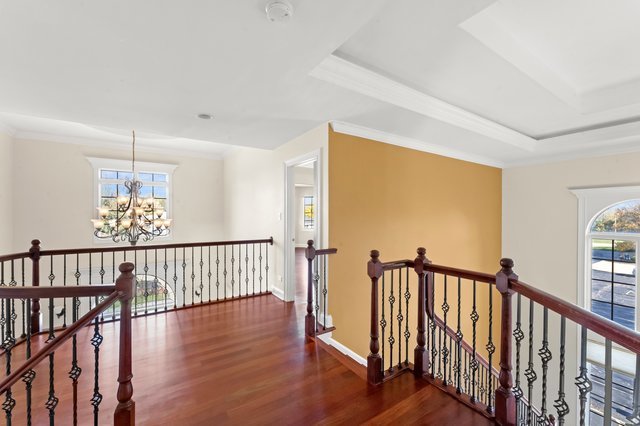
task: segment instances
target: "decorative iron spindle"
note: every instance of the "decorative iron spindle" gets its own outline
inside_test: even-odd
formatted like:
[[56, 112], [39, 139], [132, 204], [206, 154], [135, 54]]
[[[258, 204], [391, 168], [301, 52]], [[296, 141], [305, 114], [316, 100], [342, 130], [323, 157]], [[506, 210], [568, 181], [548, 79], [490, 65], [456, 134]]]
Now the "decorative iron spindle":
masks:
[[[5, 314], [5, 299], [0, 299], [0, 336], [4, 336], [5, 334], [6, 317]], [[5, 273], [5, 262], [0, 262], [0, 286], [2, 287], [6, 286], [4, 277]], [[7, 304], [9, 301], [7, 298]]]
[[48, 398], [45, 404], [45, 408], [48, 410], [49, 414], [50, 425], [54, 426], [55, 422], [55, 410], [58, 404], [59, 400], [56, 396], [55, 392], [54, 371], [54, 353], [51, 353], [48, 358], [49, 358], [49, 387]]
[[187, 249], [183, 248], [182, 255], [182, 261], [181, 265], [182, 269], [182, 291], [183, 295], [182, 306], [185, 307], [186, 305], [186, 289], [187, 291], [186, 282], [186, 266], [187, 268], [186, 259], [186, 250]]
[[315, 332], [318, 332], [319, 328], [319, 281], [320, 277], [319, 272], [319, 260], [317, 256], [315, 256], [314, 261], [313, 290], [314, 288], [315, 301], [314, 305], [315, 321], [314, 328], [315, 326]]
[[438, 354], [437, 352], [438, 358], [438, 370], [436, 376], [439, 379], [443, 379], [442, 368], [442, 330], [439, 326], [438, 329]]
[[398, 338], [398, 368], [400, 369], [402, 365], [402, 325], [404, 318], [402, 310], [402, 301], [401, 297], [402, 293], [402, 269], [398, 269], [398, 292], [397, 290], [398, 297], [398, 312], [397, 316], [398, 326], [398, 330], [397, 334]]
[[255, 247], [255, 243], [253, 243], [252, 246], [252, 294], [256, 295], [255, 294], [255, 280], [256, 264]]
[[394, 270], [389, 271], [391, 274], [389, 298], [388, 299], [390, 308], [390, 312], [389, 316], [390, 320], [390, 329], [388, 341], [390, 347], [389, 350], [389, 371], [390, 373], [394, 370], [393, 357], [393, 349], [395, 341], [394, 332], [393, 322], [394, 318], [394, 305], [395, 301], [394, 292]]
[[219, 274], [219, 266], [220, 262], [219, 255], [219, 246], [216, 246], [216, 262], [215, 260], [216, 268], [216, 300], [219, 300], [219, 289], [220, 285]]
[[[153, 290], [154, 298], [154, 313], [158, 313], [158, 250], [154, 248], [154, 277], [153, 282], [154, 286]], [[166, 296], [165, 299], [166, 301]]]
[[102, 394], [100, 393], [99, 382], [99, 364], [100, 346], [103, 340], [103, 336], [100, 333], [99, 324], [96, 318], [94, 322], [94, 332], [91, 343], [94, 348], [94, 384], [93, 395], [91, 399], [91, 404], [93, 407], [94, 421], [94, 425], [98, 425], [99, 406], [103, 398]]
[[[406, 314], [404, 335], [405, 339], [405, 364], [408, 365], [409, 361], [408, 352], [409, 354], [409, 341], [411, 334], [409, 330], [409, 304], [411, 296], [409, 289], [409, 270], [410, 269], [406, 268], [405, 279], [405, 290], [404, 294], [405, 302], [405, 310]], [[326, 292], [325, 294], [325, 307], [326, 305]], [[325, 286], [325, 292], [326, 290], [326, 284]], [[326, 307], [325, 309], [325, 315], [326, 313]]]
[[[14, 322], [10, 320], [6, 324], [6, 334], [3, 338], [2, 348], [4, 349], [5, 363], [5, 370], [7, 376], [11, 374], [12, 351], [16, 343], [13, 331]], [[8, 388], [5, 394], [5, 399], [2, 405], [2, 408], [5, 412], [6, 424], [10, 426], [12, 423], [13, 410], [16, 404], [11, 388]], [[6, 305], [6, 317], [10, 319], [11, 313], [11, 304], [8, 298]], [[13, 259], [11, 262], [11, 268], [13, 271]]]
[[235, 281], [234, 274], [235, 262], [234, 251], [234, 247], [232, 244], [231, 249], [231, 298], [235, 297]]
[[542, 362], [542, 391], [541, 414], [543, 418], [547, 417], [547, 382], [548, 362], [552, 359], [552, 355], [548, 347], [548, 308], [544, 306], [543, 313], [543, 335], [542, 346], [538, 353]]
[[384, 372], [385, 348], [385, 331], [387, 323], [385, 317], [385, 279], [386, 273], [383, 273], [381, 283], [381, 315], [380, 319], [381, 337], [381, 343], [382, 341], [381, 350], [381, 357], [382, 361], [381, 366]]
[[436, 345], [436, 332], [435, 309], [435, 274], [432, 274], [430, 279], [432, 284], [431, 285], [430, 312], [432, 313], [432, 317], [430, 319], [429, 325], [431, 332], [430, 344], [431, 348], [431, 359], [430, 365], [431, 373], [430, 375], [433, 380], [437, 376], [436, 371], [436, 358], [440, 349]]
[[515, 385], [512, 391], [516, 401], [516, 418], [519, 423], [521, 421], [522, 417], [520, 402], [523, 396], [523, 391], [521, 387], [520, 376], [520, 356], [521, 342], [525, 337], [521, 327], [521, 296], [518, 292], [516, 306], [516, 325], [513, 334], [516, 344], [516, 357], [515, 380]]
[[[54, 329], [54, 298], [48, 298], [49, 328], [48, 337], [46, 342], [50, 342], [55, 338]], [[50, 273], [48, 279], [50, 282], [50, 286], [52, 286], [55, 279], [54, 268], [54, 256], [50, 256]], [[13, 280], [13, 260], [11, 263], [11, 270], [12, 282]], [[14, 304], [13, 299], [11, 302], [12, 306]]]
[[533, 328], [534, 320], [534, 302], [530, 299], [529, 308], [529, 317], [528, 340], [528, 366], [525, 372], [525, 377], [527, 378], [528, 390], [527, 398], [528, 402], [527, 417], [527, 424], [531, 426], [533, 419], [533, 389], [533, 385], [537, 378], [537, 375], [534, 369], [533, 356], [533, 342], [534, 332]]
[[207, 275], [208, 279], [208, 300], [210, 303], [211, 299], [211, 280], [212, 276], [211, 265], [211, 246], [209, 246], [208, 249], [208, 271]]
[[245, 295], [249, 294], [248, 290], [249, 278], [249, 265], [248, 267], [249, 262], [248, 251], [248, 244], [245, 244]]
[[200, 290], [200, 303], [203, 303], [204, 284], [203, 277], [203, 268], [204, 264], [203, 257], [203, 248], [201, 245], [200, 250], [200, 259], [199, 263], [200, 277], [199, 292]]
[[441, 351], [441, 355], [443, 367], [443, 384], [448, 385], [447, 367], [449, 351], [447, 347], [447, 339], [446, 335], [448, 311], [449, 311], [450, 307], [447, 301], [447, 296], [448, 292], [447, 285], [447, 276], [446, 273], [443, 277], [443, 302], [441, 306], [443, 313], [443, 320], [444, 324], [445, 336], [442, 340]]
[[267, 243], [265, 243], [265, 291], [269, 291], [269, 272], [268, 274], [269, 268], [269, 247]]
[[[73, 424], [77, 425], [78, 420], [77, 407], [78, 388], [78, 380], [81, 375], [82, 371], [78, 364], [77, 351], [77, 336], [75, 333], [72, 337], [72, 362], [71, 369], [68, 374], [70, 379], [72, 380], [72, 396]], [[72, 313], [72, 322], [75, 323], [78, 319], [78, 314], [76, 309]], [[75, 305], [75, 298], [73, 298], [73, 302]]]
[[[25, 384], [26, 401], [26, 417], [27, 425], [31, 426], [32, 422], [32, 385], [36, 375], [34, 370], [31, 369], [26, 372], [22, 378], [22, 380]], [[26, 360], [31, 359], [31, 336], [32, 338], [31, 329], [32, 331], [31, 322], [31, 317], [30, 313], [27, 313], [26, 318], [26, 338], [25, 342], [26, 346], [25, 356]], [[31, 300], [27, 298], [27, 306], [31, 306]]]
[[476, 391], [477, 385], [477, 377], [478, 364], [476, 347], [477, 331], [477, 324], [479, 317], [477, 310], [476, 300], [477, 292], [477, 284], [475, 280], [473, 282], [473, 293], [472, 311], [470, 315], [470, 319], [472, 320], [472, 358], [470, 362], [471, 376], [471, 390], [470, 401], [475, 404], [477, 397]]
[[168, 301], [168, 294], [169, 292], [167, 287], [169, 286], [168, 275], [168, 271], [169, 267], [167, 261], [167, 248], [165, 248], [164, 251], [164, 261], [163, 265], [164, 275], [164, 287], [163, 291], [164, 297], [164, 311], [167, 311], [168, 307], [167, 303]]
[[[116, 269], [115, 252], [112, 252], [112, 280], [110, 281], [115, 282], [116, 280]], [[112, 306], [112, 318], [116, 318], [116, 307], [115, 302]]]
[[191, 305], [193, 306], [195, 302], [195, 277], [196, 279], [194, 263], [195, 262], [194, 247], [191, 247], [191, 273], [190, 277], [191, 281]]
[[488, 342], [486, 348], [488, 355], [488, 363], [487, 392], [488, 396], [487, 401], [487, 412], [492, 414], [493, 410], [492, 404], [493, 386], [493, 381], [488, 379], [491, 375], [492, 357], [495, 351], [495, 346], [493, 342], [493, 291], [492, 284], [488, 283], [489, 299], [489, 317]]
[[554, 407], [556, 408], [558, 416], [557, 421], [560, 426], [564, 425], [564, 417], [570, 412], [568, 405], [565, 400], [564, 384], [565, 364], [565, 344], [566, 324], [566, 320], [564, 316], [561, 317], [560, 342], [560, 351], [559, 374], [559, 382], [558, 399], [554, 401]]
[[263, 279], [262, 270], [262, 262], [263, 258], [262, 253], [262, 244], [259, 244], [259, 282], [260, 292], [262, 292], [262, 283]]
[[322, 271], [323, 287], [322, 291], [323, 297], [323, 328], [326, 329], [327, 327], [327, 297], [328, 293], [327, 286], [327, 256], [323, 256], [323, 267]]
[[143, 268], [144, 274], [144, 312], [146, 316], [148, 313], [148, 299], [149, 295], [148, 282], [148, 273], [149, 269], [148, 264], [148, 253], [146, 249], [144, 251], [144, 264]]
[[[25, 299], [21, 299], [21, 325], [22, 329], [21, 334], [21, 338], [24, 338], [26, 335], [25, 328], [25, 322], [26, 308]], [[25, 260], [23, 257], [21, 260], [21, 282], [22, 287], [25, 287]]]
[[461, 394], [463, 390], [461, 385], [462, 379], [461, 375], [462, 373], [461, 362], [462, 364], [462, 348], [463, 334], [461, 331], [461, 313], [462, 309], [461, 290], [461, 279], [462, 278], [458, 277], [457, 284], [457, 327], [455, 337], [456, 335], [456, 364], [454, 369], [456, 376], [456, 393]]
[[178, 272], [177, 263], [177, 250], [178, 249], [174, 248], [173, 259], [173, 288], [175, 296], [175, 305], [177, 308], [178, 304], [178, 287], [177, 285], [178, 279], [177, 270]]

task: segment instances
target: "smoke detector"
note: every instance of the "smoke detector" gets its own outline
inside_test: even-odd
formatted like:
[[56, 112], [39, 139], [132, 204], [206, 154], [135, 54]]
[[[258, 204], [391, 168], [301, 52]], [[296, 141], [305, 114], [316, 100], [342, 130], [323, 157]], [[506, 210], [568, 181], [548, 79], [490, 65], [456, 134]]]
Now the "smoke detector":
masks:
[[268, 2], [265, 8], [267, 19], [272, 22], [286, 22], [290, 20], [293, 15], [293, 7], [289, 1], [285, 0], [274, 0], [269, 2]]

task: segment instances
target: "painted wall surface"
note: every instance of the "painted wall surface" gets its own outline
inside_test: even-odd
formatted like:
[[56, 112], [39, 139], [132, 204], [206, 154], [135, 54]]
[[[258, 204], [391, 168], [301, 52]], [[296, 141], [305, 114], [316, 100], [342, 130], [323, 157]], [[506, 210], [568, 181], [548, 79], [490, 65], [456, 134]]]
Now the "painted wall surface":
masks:
[[226, 239], [258, 238], [274, 236], [274, 244], [270, 256], [270, 279], [269, 284], [273, 286], [275, 294], [281, 296], [284, 289], [284, 251], [285, 165], [286, 161], [319, 149], [323, 160], [322, 211], [322, 226], [323, 241], [328, 241], [328, 180], [327, 157], [328, 135], [326, 123], [271, 151], [248, 148], [239, 148], [224, 158], [225, 199], [224, 208]]
[[296, 234], [295, 238], [297, 247], [307, 247], [307, 241], [311, 239], [315, 239], [315, 229], [308, 229], [304, 227], [304, 196], [314, 196], [315, 191], [313, 187], [295, 187], [296, 209]]
[[[366, 273], [366, 266], [371, 248], [380, 250], [382, 262], [416, 257], [416, 247], [426, 246], [428, 256], [434, 263], [492, 273], [498, 271], [501, 248], [501, 170], [493, 168], [332, 132], [329, 137], [330, 246], [338, 249], [338, 253], [330, 258], [330, 270], [329, 306], [336, 328], [334, 338], [363, 357], [369, 353], [369, 331], [371, 283]], [[410, 312], [410, 348], [415, 347], [416, 287], [415, 273], [411, 271], [412, 283], [410, 289], [413, 296]], [[471, 284], [466, 282], [462, 291], [462, 304], [468, 309], [464, 315], [463, 329], [468, 331], [471, 299]], [[485, 345], [488, 325], [479, 323], [479, 342]], [[479, 286], [478, 303], [488, 298], [489, 288]], [[499, 303], [494, 303], [494, 312], [499, 312]], [[456, 292], [450, 292], [449, 297], [456, 298]]]
[[13, 191], [13, 141], [10, 135], [0, 133], [0, 206], [3, 206], [0, 210], [0, 254], [5, 254], [11, 252], [13, 239], [13, 227], [12, 222], [13, 218], [13, 214], [11, 206]]
[[[130, 160], [129, 150], [103, 149], [89, 146], [30, 140], [15, 140], [13, 148], [13, 180], [14, 184], [13, 205], [13, 251], [27, 251], [31, 239], [38, 238], [42, 241], [42, 246], [48, 248], [69, 248], [99, 246], [107, 243], [94, 241], [90, 219], [95, 218], [96, 208], [93, 168], [86, 157], [97, 157]], [[136, 159], [140, 161], [177, 164], [173, 177], [173, 197], [171, 214], [175, 225], [170, 240], [156, 240], [157, 243], [219, 240], [223, 238], [222, 183], [222, 160], [216, 160], [152, 154], [137, 150]]]

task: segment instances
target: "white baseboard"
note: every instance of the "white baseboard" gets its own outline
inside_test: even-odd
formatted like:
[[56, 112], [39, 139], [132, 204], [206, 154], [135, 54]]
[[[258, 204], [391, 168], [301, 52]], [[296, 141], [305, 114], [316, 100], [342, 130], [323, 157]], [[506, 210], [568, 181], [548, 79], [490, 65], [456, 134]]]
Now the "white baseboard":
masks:
[[351, 358], [361, 365], [366, 366], [367, 364], [367, 360], [342, 344], [332, 338], [332, 333], [326, 333], [328, 334], [319, 335], [318, 338], [329, 345], [332, 346], [345, 355]]
[[273, 295], [280, 299], [284, 301], [285, 299], [283, 290], [273, 286], [271, 291]]

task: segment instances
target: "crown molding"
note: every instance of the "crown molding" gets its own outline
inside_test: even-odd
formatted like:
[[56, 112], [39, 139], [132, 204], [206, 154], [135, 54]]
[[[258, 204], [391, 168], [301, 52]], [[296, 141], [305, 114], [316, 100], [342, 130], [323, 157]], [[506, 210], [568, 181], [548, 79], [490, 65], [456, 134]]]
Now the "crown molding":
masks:
[[536, 140], [526, 135], [453, 105], [416, 90], [384, 76], [332, 54], [327, 57], [315, 68], [310, 72], [311, 76], [350, 90], [415, 112], [434, 119], [459, 127], [530, 152], [535, 149]]
[[[43, 132], [25, 131], [17, 131], [13, 134], [15, 139], [45, 141], [59, 143], [63, 143], [101, 148], [125, 150], [130, 150], [129, 142], [124, 143], [106, 139], [98, 139], [73, 136], [68, 136]], [[186, 157], [205, 158], [209, 159], [220, 160], [224, 158], [224, 152], [215, 152], [199, 149], [189, 149], [189, 147], [182, 146], [177, 148], [152, 146], [144, 143], [138, 138], [136, 145], [137, 150], [143, 152]]]
[[424, 152], [484, 165], [500, 168], [504, 168], [504, 163], [498, 160], [491, 158], [445, 147], [440, 145], [432, 144], [415, 139], [404, 137], [399, 135], [349, 123], [340, 121], [330, 122], [332, 128], [335, 132], [364, 138], [389, 144]]

